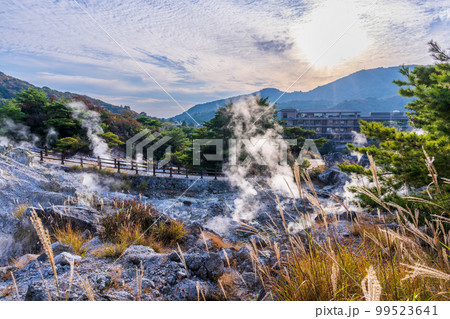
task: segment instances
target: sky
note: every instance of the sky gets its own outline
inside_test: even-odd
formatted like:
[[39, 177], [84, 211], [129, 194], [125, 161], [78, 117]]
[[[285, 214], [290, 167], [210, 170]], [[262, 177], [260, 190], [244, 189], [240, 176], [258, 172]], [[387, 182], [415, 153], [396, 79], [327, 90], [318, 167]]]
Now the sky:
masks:
[[432, 38], [445, 47], [450, 47], [450, 2], [438, 0], [425, 1], [387, 0], [316, 0], [312, 1], [294, 0], [255, 1], [195, 0], [154, 1], [150, 0], [16, 0], [0, 0], [0, 71], [39, 86], [88, 95], [116, 105], [128, 105], [137, 111], [160, 117], [169, 117], [179, 114], [196, 104], [257, 91], [271, 86], [282, 91], [307, 91], [362, 69], [395, 66], [403, 64], [432, 64], [426, 43]]

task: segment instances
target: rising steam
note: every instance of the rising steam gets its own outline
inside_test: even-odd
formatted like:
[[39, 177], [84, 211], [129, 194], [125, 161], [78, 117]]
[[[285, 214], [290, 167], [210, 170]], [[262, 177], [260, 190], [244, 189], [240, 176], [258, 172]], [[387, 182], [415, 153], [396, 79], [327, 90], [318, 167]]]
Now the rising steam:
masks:
[[99, 156], [105, 158], [111, 158], [107, 145], [102, 138], [97, 135], [99, 133], [103, 133], [103, 129], [100, 125], [100, 115], [94, 111], [88, 110], [85, 104], [81, 102], [73, 102], [68, 104], [68, 107], [73, 110], [72, 116], [76, 119], [80, 120], [83, 128], [87, 129], [87, 135], [89, 139], [91, 148], [94, 156]]
[[[272, 111], [266, 106], [257, 104], [257, 97], [251, 97], [234, 102], [230, 109], [231, 120], [229, 126], [236, 141], [236, 148], [230, 147], [230, 160], [235, 158], [235, 163], [231, 160], [229, 165], [225, 169], [225, 173], [230, 183], [239, 189], [239, 196], [234, 202], [233, 219], [237, 221], [244, 219], [246, 220], [253, 219], [256, 215], [258, 211], [263, 205], [257, 198], [257, 187], [250, 181], [256, 182], [255, 178], [249, 178], [253, 171], [254, 164], [259, 164], [263, 166], [263, 174], [266, 178], [266, 182], [272, 191], [280, 193], [284, 195], [292, 195], [289, 189], [295, 190], [295, 184], [291, 168], [287, 165], [280, 165], [281, 149], [288, 147], [282, 139], [282, 127], [275, 122], [273, 128], [265, 129], [261, 129], [260, 123], [266, 123], [273, 122]], [[244, 161], [238, 160], [247, 155]], [[256, 121], [259, 125], [255, 124]]]

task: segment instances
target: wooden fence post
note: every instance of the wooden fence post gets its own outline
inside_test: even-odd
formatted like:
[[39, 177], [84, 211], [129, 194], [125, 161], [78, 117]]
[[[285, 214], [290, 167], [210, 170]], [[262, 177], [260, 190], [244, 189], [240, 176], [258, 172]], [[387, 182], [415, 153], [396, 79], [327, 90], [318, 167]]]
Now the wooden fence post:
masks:
[[64, 152], [62, 152], [61, 155], [61, 165], [64, 165]]
[[217, 180], [217, 174], [218, 170], [216, 167], [214, 174], [214, 180]]
[[174, 176], [172, 175], [173, 171], [172, 173], [173, 169], [171, 165], [170, 168], [170, 178], [171, 178]]
[[80, 164], [81, 168], [85, 167], [83, 165], [83, 158], [80, 154]]
[[154, 162], [152, 161], [153, 175], [154, 176], [156, 176], [156, 167]]
[[48, 155], [48, 147], [46, 146], [44, 147], [45, 153], [46, 158]]
[[186, 178], [188, 178], [188, 168], [187, 167], [185, 168]]
[[180, 173], [180, 166], [177, 167], [178, 173], [179, 175]]
[[117, 168], [119, 174], [120, 172], [120, 159], [117, 163]]
[[40, 161], [43, 162], [44, 161], [43, 156], [43, 152], [41, 149], [40, 154]]
[[166, 165], [163, 165], [163, 173], [166, 173]]
[[136, 160], [136, 164], [135, 169], [136, 175], [138, 175], [138, 160]]
[[148, 159], [147, 158], [146, 163], [146, 171], [148, 174], [150, 167], [149, 168], [150, 163]]
[[117, 161], [114, 157], [114, 168], [118, 167], [117, 166]]
[[97, 159], [98, 163], [98, 167], [100, 171], [102, 169], [102, 165], [100, 156], [99, 155]]
[[201, 179], [203, 179], [203, 169], [202, 167], [200, 173]]

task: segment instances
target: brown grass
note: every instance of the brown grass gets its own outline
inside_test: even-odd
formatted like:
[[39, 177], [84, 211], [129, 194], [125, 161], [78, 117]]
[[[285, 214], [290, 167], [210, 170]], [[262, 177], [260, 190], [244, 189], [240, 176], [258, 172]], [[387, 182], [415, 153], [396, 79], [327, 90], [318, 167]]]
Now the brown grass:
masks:
[[67, 244], [74, 248], [77, 255], [84, 257], [86, 253], [88, 246], [82, 246], [92, 238], [90, 237], [86, 238], [82, 236], [82, 232], [78, 230], [73, 230], [70, 224], [68, 224], [62, 228], [54, 228], [54, 237], [63, 244]]
[[15, 209], [14, 209], [12, 213], [14, 217], [19, 219], [22, 218], [23, 214], [27, 209], [29, 206], [28, 204], [20, 203], [19, 203]]
[[31, 213], [31, 221], [35, 229], [47, 255], [51, 265], [55, 280], [56, 287], [57, 289], [58, 299], [60, 299], [59, 285], [53, 251], [51, 245], [50, 236], [48, 231], [43, 225], [41, 219], [37, 215], [37, 213], [33, 210]]
[[[450, 244], [450, 236], [444, 232], [444, 224], [450, 222], [444, 218], [437, 218], [432, 222], [428, 222], [426, 230], [418, 227], [418, 212], [413, 212], [392, 203], [384, 203], [379, 197], [378, 188], [375, 195], [366, 189], [359, 190], [380, 203], [391, 215], [391, 219], [401, 226], [394, 230], [387, 228], [387, 218], [359, 219], [352, 228], [352, 236], [345, 245], [330, 230], [330, 226], [326, 221], [322, 227], [328, 236], [320, 242], [314, 234], [309, 234], [307, 240], [289, 233], [285, 227], [278, 229], [279, 233], [287, 235], [288, 250], [281, 254], [276, 244], [271, 243], [270, 247], [276, 254], [278, 262], [274, 268], [263, 265], [255, 258], [257, 272], [266, 291], [276, 300], [450, 300], [450, 270], [448, 257]], [[318, 214], [324, 213], [307, 172], [300, 174], [299, 170], [294, 170], [301, 199], [305, 198], [313, 204]], [[300, 180], [300, 175], [305, 184], [311, 189], [312, 193], [307, 192]], [[373, 177], [377, 180], [376, 169], [372, 167]], [[254, 245], [253, 254], [258, 255], [258, 249]], [[283, 216], [282, 208], [279, 213]], [[437, 173], [429, 168], [432, 173]]]

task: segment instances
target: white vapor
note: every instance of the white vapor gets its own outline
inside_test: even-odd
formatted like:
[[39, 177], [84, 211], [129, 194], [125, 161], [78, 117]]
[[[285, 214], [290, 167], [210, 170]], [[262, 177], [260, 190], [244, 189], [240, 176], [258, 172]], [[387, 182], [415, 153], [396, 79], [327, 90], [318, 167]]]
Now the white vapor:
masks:
[[[285, 143], [282, 139], [282, 127], [275, 123], [273, 128], [261, 130], [258, 126], [253, 123], [257, 120], [264, 122], [270, 121], [271, 112], [267, 112], [267, 107], [257, 104], [257, 98], [255, 96], [234, 102], [230, 110], [231, 120], [229, 127], [232, 131], [232, 135], [237, 141], [235, 149], [230, 148], [230, 158], [235, 158], [237, 163], [231, 163], [225, 167], [225, 173], [230, 183], [239, 189], [239, 196], [234, 202], [235, 206], [233, 214], [233, 220], [238, 221], [243, 219], [248, 220], [254, 218], [262, 205], [257, 198], [257, 189], [250, 181], [249, 176], [252, 172], [252, 163], [264, 163], [264, 173], [257, 177], [266, 178], [265, 183], [269, 186], [271, 190], [288, 196], [292, 195], [288, 187], [295, 191], [295, 184], [291, 168], [287, 165], [280, 165], [280, 144]], [[241, 142], [245, 140], [249, 141], [255, 148], [247, 147], [245, 150]], [[247, 155], [246, 160], [242, 162], [238, 161], [243, 154]]]
[[104, 132], [100, 124], [100, 115], [94, 111], [88, 110], [85, 104], [81, 102], [72, 102], [67, 105], [73, 110], [72, 116], [75, 118], [80, 120], [82, 127], [87, 130], [87, 135], [89, 139], [90, 143], [90, 147], [93, 152], [93, 156], [99, 156], [103, 158], [111, 158], [107, 145], [103, 139], [96, 134]]

